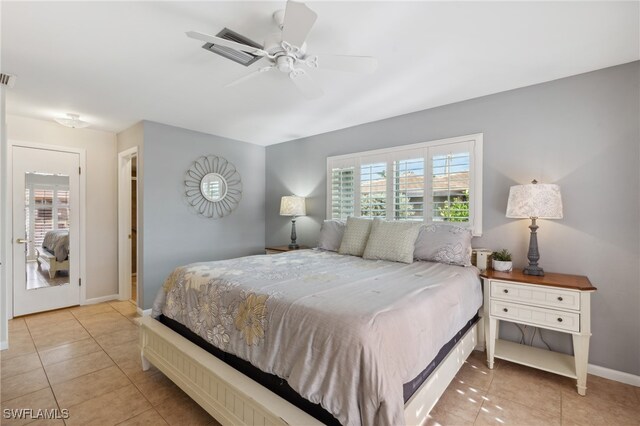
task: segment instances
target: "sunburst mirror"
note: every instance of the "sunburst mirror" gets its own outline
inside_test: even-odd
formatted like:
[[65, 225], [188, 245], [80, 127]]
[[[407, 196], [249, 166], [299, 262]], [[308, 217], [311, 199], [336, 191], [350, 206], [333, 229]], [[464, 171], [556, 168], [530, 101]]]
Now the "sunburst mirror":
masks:
[[195, 210], [199, 214], [209, 218], [218, 219], [230, 214], [238, 205], [241, 199], [242, 191], [242, 184], [240, 175], [233, 164], [222, 157], [211, 155], [197, 158], [185, 174], [185, 195], [188, 202]]

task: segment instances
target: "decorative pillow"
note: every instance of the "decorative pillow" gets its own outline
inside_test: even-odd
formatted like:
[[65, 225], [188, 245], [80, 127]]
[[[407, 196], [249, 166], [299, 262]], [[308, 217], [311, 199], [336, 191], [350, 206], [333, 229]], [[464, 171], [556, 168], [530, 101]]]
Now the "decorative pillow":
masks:
[[464, 266], [471, 266], [471, 245], [472, 233], [471, 229], [449, 224], [431, 224], [429, 225], [424, 225], [418, 236], [415, 245], [414, 258], [421, 260], [435, 261], [442, 263]]
[[370, 235], [363, 256], [366, 259], [376, 259], [407, 263], [413, 263], [414, 251], [416, 239], [422, 227], [422, 223], [402, 222], [377, 220], [373, 222]]
[[339, 250], [346, 226], [346, 222], [339, 220], [325, 220], [321, 227], [318, 243], [318, 248], [335, 252]]
[[348, 217], [345, 230], [338, 253], [358, 256], [362, 256], [368, 240], [373, 220], [369, 219], [361, 218]]

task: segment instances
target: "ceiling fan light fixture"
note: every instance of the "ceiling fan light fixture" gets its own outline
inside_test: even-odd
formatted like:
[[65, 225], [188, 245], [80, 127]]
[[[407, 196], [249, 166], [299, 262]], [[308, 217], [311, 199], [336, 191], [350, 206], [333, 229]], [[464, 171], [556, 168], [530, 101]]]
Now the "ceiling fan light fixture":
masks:
[[79, 114], [67, 113], [67, 117], [61, 118], [55, 118], [56, 122], [64, 126], [71, 128], [86, 128], [91, 124], [87, 122], [79, 119]]

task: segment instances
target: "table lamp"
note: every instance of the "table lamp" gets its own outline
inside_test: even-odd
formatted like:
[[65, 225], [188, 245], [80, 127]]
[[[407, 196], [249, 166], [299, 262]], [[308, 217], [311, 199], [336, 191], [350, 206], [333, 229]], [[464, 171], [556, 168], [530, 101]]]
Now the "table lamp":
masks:
[[559, 185], [551, 184], [540, 184], [534, 179], [531, 184], [512, 186], [510, 189], [506, 214], [506, 218], [527, 218], [531, 219], [531, 224], [529, 227], [531, 231], [528, 254], [529, 265], [523, 269], [523, 274], [538, 276], [544, 276], [544, 270], [538, 266], [539, 254], [537, 239], [537, 229], [536, 220], [541, 218], [546, 219], [559, 219], [563, 218], [563, 212], [560, 189]]
[[292, 216], [291, 243], [287, 246], [291, 249], [298, 249], [299, 245], [295, 242], [297, 237], [295, 226], [296, 217], [306, 215], [305, 197], [291, 196], [283, 196], [281, 200], [280, 211], [280, 216]]

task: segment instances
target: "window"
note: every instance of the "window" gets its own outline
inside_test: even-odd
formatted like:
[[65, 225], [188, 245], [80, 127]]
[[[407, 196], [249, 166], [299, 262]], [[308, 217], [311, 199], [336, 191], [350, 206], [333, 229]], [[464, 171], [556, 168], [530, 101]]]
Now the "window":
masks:
[[363, 164], [360, 167], [360, 215], [368, 217], [380, 217], [384, 218], [386, 215], [386, 192], [387, 182], [386, 163], [379, 163]]
[[329, 217], [341, 219], [345, 219], [349, 216], [353, 216], [355, 213], [354, 191], [355, 183], [354, 179], [355, 173], [354, 167], [338, 168], [331, 168], [331, 190], [328, 192], [332, 195], [329, 203], [331, 210]]
[[482, 134], [472, 135], [392, 148], [327, 158], [328, 176], [332, 176], [328, 184], [327, 205], [327, 216], [336, 219], [345, 219], [349, 216], [379, 217], [400, 220], [424, 221], [428, 223], [439, 222], [452, 222], [472, 228], [474, 235], [481, 236], [482, 228], [481, 199], [482, 177]]
[[70, 210], [69, 201], [69, 190], [68, 186], [33, 183], [26, 186], [25, 195], [26, 204], [25, 208], [26, 220], [26, 235], [29, 242], [27, 247], [29, 260], [36, 259], [35, 248], [41, 247], [42, 243], [47, 232], [54, 229], [69, 229], [69, 214]]

